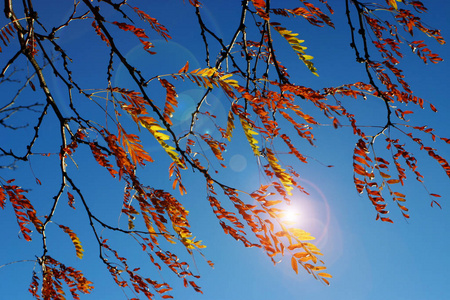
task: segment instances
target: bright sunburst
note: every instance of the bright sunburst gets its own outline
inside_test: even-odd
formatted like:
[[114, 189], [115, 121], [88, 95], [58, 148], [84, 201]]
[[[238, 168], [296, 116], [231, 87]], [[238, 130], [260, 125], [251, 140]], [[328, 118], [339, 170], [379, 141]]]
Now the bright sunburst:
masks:
[[301, 219], [301, 215], [298, 209], [297, 209], [293, 206], [291, 205], [284, 208], [284, 211], [282, 219], [284, 222], [291, 223], [299, 223], [300, 219]]

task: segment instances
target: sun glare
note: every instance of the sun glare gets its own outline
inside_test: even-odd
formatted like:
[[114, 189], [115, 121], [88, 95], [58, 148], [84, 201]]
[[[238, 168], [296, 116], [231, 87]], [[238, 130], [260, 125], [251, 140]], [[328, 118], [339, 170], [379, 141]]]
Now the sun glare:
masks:
[[284, 210], [284, 214], [282, 218], [283, 221], [294, 224], [295, 223], [299, 223], [300, 221], [300, 214], [298, 210], [291, 205], [291, 206], [286, 207]]

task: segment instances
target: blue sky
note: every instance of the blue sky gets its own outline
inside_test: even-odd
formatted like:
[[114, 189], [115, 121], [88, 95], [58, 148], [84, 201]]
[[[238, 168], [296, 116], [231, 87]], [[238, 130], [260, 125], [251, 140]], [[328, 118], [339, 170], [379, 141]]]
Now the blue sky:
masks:
[[[404, 188], [411, 217], [407, 222], [393, 204], [390, 208], [394, 224], [375, 221], [375, 212], [366, 195], [359, 195], [353, 186], [352, 151], [357, 140], [349, 128], [334, 129], [331, 125], [315, 129], [316, 147], [300, 144], [299, 150], [310, 158], [308, 164], [296, 165], [310, 197], [295, 191], [290, 209], [297, 213], [296, 224], [317, 237], [316, 244], [322, 251], [328, 272], [333, 275], [330, 286], [326, 286], [300, 270], [297, 276], [291, 269], [289, 257], [275, 266], [260, 249], [246, 249], [229, 236], [224, 235], [205, 198], [205, 183], [198, 174], [187, 171], [182, 174], [188, 193], [179, 199], [190, 212], [192, 231], [208, 247], [201, 252], [216, 264], [212, 270], [201, 255], [191, 257], [181, 249], [181, 258], [191, 262], [191, 268], [202, 277], [196, 282], [203, 289], [203, 295], [188, 289], [167, 270], [156, 272], [145, 255], [141, 253], [130, 238], [121, 238], [105, 231], [105, 235], [122, 255], [128, 257], [131, 265], [142, 268], [142, 274], [170, 283], [175, 290], [170, 293], [177, 299], [205, 299], [212, 300], [239, 299], [409, 299], [450, 299], [449, 255], [450, 231], [449, 205], [450, 181], [438, 164], [418, 149], [414, 150], [428, 190], [441, 196], [442, 209], [429, 207], [431, 201], [425, 188], [410, 176]], [[313, 76], [282, 39], [275, 40], [293, 82], [316, 88], [366, 80], [363, 65], [355, 63], [342, 6], [335, 6], [334, 22], [337, 28], [313, 28], [301, 19], [282, 20], [284, 26], [298, 33], [312, 55], [320, 77]], [[203, 46], [192, 7], [182, 1], [164, 1], [157, 4], [137, 4], [168, 28], [173, 38], [168, 43], [154, 35], [150, 37], [158, 55], [152, 56], [144, 54], [138, 41], [125, 34], [129, 39], [119, 45], [130, 61], [139, 64], [145, 76], [177, 72], [188, 60], [192, 69], [205, 67]], [[84, 259], [77, 259], [70, 239], [57, 226], [49, 227], [50, 254], [66, 264], [81, 270], [96, 285], [91, 296], [82, 295], [80, 299], [125, 299], [124, 294], [115, 284], [99, 260], [96, 246], [80, 207], [75, 211], [62, 204], [54, 221], [72, 228], [78, 235], [85, 250]], [[400, 65], [415, 94], [432, 102], [439, 111], [438, 115], [426, 110], [415, 112], [416, 125], [429, 125], [441, 136], [450, 137], [449, 120], [450, 105], [446, 91], [450, 77], [450, 51], [447, 45], [441, 46], [429, 39], [430, 49], [440, 54], [444, 61], [436, 65], [424, 65], [415, 55], [408, 55]], [[87, 149], [79, 149], [76, 168], [72, 163], [68, 166], [79, 186], [83, 188], [93, 211], [112, 224], [126, 221], [118, 218], [122, 201], [123, 186], [110, 178], [105, 170], [96, 166]], [[75, 31], [61, 33], [61, 44], [72, 58], [84, 64], [73, 64], [74, 75], [84, 88], [104, 88], [108, 56], [102, 54], [103, 44], [93, 33], [89, 22], [74, 24]], [[30, 163], [23, 163], [16, 172], [2, 171], [2, 179], [15, 178], [20, 185], [30, 189], [29, 196], [43, 212], [47, 211], [59, 184], [57, 157], [43, 158], [32, 156]], [[231, 165], [219, 175], [222, 180], [243, 189], [256, 189], [264, 180], [256, 160], [241, 131], [237, 128], [224, 160]], [[39, 241], [28, 243], [18, 237], [19, 230], [10, 205], [0, 213], [1, 238], [0, 265], [13, 261], [34, 259], [35, 255], [41, 255], [42, 247]], [[32, 299], [27, 291], [34, 262], [20, 262], [0, 268], [1, 299]], [[203, 15], [208, 25], [228, 42], [239, 18], [237, 1], [233, 5], [225, 1], [204, 1]], [[170, 190], [165, 153], [151, 137], [143, 137], [144, 146], [157, 161], [138, 171], [139, 176], [153, 186]], [[201, 92], [197, 85], [171, 80], [179, 95], [180, 108], [174, 115], [175, 128], [181, 131], [188, 122], [187, 118]], [[366, 101], [342, 99], [348, 109], [354, 111], [362, 124], [372, 125], [375, 120], [384, 120], [383, 108], [379, 101], [370, 98]], [[450, 38], [450, 4], [446, 1], [434, 1], [428, 5], [430, 13], [422, 18], [429, 24], [441, 29], [445, 39]], [[54, 117], [44, 123], [40, 142], [36, 146], [36, 152], [57, 152], [58, 145], [53, 136]], [[42, 1], [38, 5], [52, 7], [40, 13], [41, 18], [59, 22], [66, 19], [70, 9], [70, 2], [56, 7], [52, 2]], [[224, 121], [230, 104], [222, 93], [215, 92], [208, 99], [208, 110]], [[0, 135], [16, 150], [30, 139], [26, 129], [10, 133], [1, 128]], [[134, 88], [123, 67], [116, 64], [113, 82], [125, 88]], [[65, 105], [66, 91], [57, 80], [51, 80], [51, 87], [61, 107]], [[102, 114], [82, 98], [76, 98], [82, 110], [94, 118]], [[203, 119], [196, 130], [205, 133], [217, 134], [211, 122]], [[450, 159], [450, 147], [442, 142], [436, 142], [438, 153]], [[31, 103], [37, 96], [42, 102], [43, 95], [28, 91], [23, 96]], [[151, 89], [150, 97], [163, 99], [164, 95], [160, 89]], [[6, 48], [0, 57], [0, 62], [5, 62], [11, 49]], [[0, 90], [5, 95], [11, 95], [7, 86], [2, 84]], [[42, 186], [36, 185], [34, 175], [42, 181]], [[298, 5], [296, 1], [286, 1], [286, 5]], [[288, 157], [281, 156], [288, 165], [291, 161]], [[30, 117], [24, 114], [19, 122]]]

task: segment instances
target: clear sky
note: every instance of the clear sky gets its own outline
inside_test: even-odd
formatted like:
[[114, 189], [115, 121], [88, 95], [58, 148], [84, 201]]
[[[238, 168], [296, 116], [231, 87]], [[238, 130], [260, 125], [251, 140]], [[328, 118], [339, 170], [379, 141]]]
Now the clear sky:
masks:
[[[310, 158], [308, 164], [297, 165], [303, 185], [311, 196], [295, 192], [290, 210], [294, 211], [296, 224], [316, 237], [329, 273], [333, 275], [330, 286], [326, 286], [301, 270], [297, 276], [291, 268], [289, 257], [275, 266], [261, 250], [245, 248], [229, 236], [224, 235], [205, 198], [205, 183], [198, 174], [187, 171], [182, 174], [188, 193], [179, 199], [189, 211], [192, 231], [207, 247], [201, 253], [216, 264], [212, 270], [201, 255], [181, 255], [201, 277], [196, 283], [202, 287], [203, 295], [187, 288], [167, 270], [156, 272], [151, 266], [149, 260], [135, 245], [129, 250], [133, 240], [125, 238], [112, 243], [133, 266], [142, 268], [142, 274], [170, 283], [174, 289], [171, 293], [176, 299], [210, 300], [251, 299], [267, 300], [276, 299], [354, 299], [369, 300], [376, 299], [441, 300], [450, 299], [450, 258], [448, 251], [450, 244], [450, 219], [449, 210], [450, 180], [436, 162], [418, 149], [414, 150], [428, 191], [442, 195], [439, 201], [443, 209], [429, 206], [431, 201], [425, 188], [410, 174], [404, 189], [411, 218], [406, 221], [394, 204], [390, 205], [392, 224], [375, 221], [375, 212], [366, 195], [358, 195], [353, 184], [352, 151], [357, 140], [348, 126], [335, 131], [332, 125], [316, 128], [316, 148], [303, 144], [298, 149]], [[294, 83], [317, 88], [367, 80], [363, 65], [354, 62], [343, 1], [331, 1], [335, 10], [333, 20], [337, 29], [312, 27], [302, 19], [279, 19], [284, 26], [298, 33], [312, 55], [320, 77], [311, 74], [283, 40], [275, 40]], [[129, 34], [122, 34], [121, 48], [132, 63], [138, 64], [146, 76], [177, 72], [188, 60], [192, 69], [205, 67], [203, 45], [192, 7], [180, 0], [144, 2], [132, 2], [168, 28], [173, 39], [167, 42], [155, 35], [150, 36], [157, 55], [151, 56], [142, 51], [140, 43]], [[85, 251], [83, 260], [77, 259], [70, 239], [56, 226], [49, 229], [50, 254], [66, 264], [81, 270], [96, 286], [90, 296], [81, 295], [81, 299], [126, 299], [98, 259], [98, 253], [81, 208], [81, 203], [75, 203], [80, 206], [75, 212], [66, 205], [60, 207], [55, 222], [71, 227], [78, 234]], [[444, 61], [436, 65], [425, 65], [408, 49], [403, 49], [407, 56], [400, 66], [416, 95], [433, 103], [439, 111], [436, 115], [429, 110], [415, 112], [414, 120], [418, 126], [427, 125], [435, 129], [438, 135], [450, 138], [450, 103], [446, 92], [450, 81], [450, 49], [428, 38], [431, 50], [440, 54]], [[122, 202], [123, 186], [110, 178], [104, 169], [96, 166], [92, 158], [80, 159], [89, 154], [87, 149], [80, 149], [78, 168], [70, 163], [69, 170], [88, 196], [92, 211], [111, 224], [125, 224], [125, 220], [118, 220]], [[72, 66], [81, 86], [87, 88], [104, 88], [108, 54], [88, 22], [73, 25], [76, 30], [61, 34], [60, 43], [72, 59], [84, 63]], [[15, 178], [20, 185], [30, 190], [29, 197], [45, 213], [60, 183], [56, 155], [47, 160], [32, 156], [31, 163], [22, 163], [16, 171], [0, 171], [3, 179]], [[236, 129], [235, 137], [224, 156], [229, 168], [220, 172], [219, 177], [229, 185], [252, 191], [265, 183], [257, 162], [241, 131]], [[1, 238], [0, 265], [19, 260], [32, 260], [43, 252], [39, 241], [28, 243], [18, 238], [19, 230], [10, 204], [0, 214]], [[239, 18], [239, 1], [204, 1], [202, 11], [207, 24], [226, 41], [230, 40]], [[0, 268], [0, 299], [32, 299], [27, 291], [34, 262], [20, 262]], [[154, 187], [170, 190], [165, 152], [149, 137], [143, 139], [144, 145], [156, 162], [138, 171], [140, 177]], [[178, 92], [180, 107], [174, 114], [174, 127], [181, 131], [187, 124], [196, 100], [203, 93], [196, 85], [171, 80]], [[371, 125], [385, 118], [382, 103], [374, 98], [365, 101], [344, 98], [347, 108], [356, 114], [361, 125]], [[442, 30], [445, 39], [450, 40], [450, 1], [428, 1], [429, 14], [422, 16], [426, 23]], [[45, 24], [60, 23], [71, 13], [71, 2], [39, 1], [36, 5]], [[1, 147], [18, 149], [29, 141], [27, 129], [10, 132], [0, 128]], [[215, 92], [208, 99], [208, 111], [224, 121], [229, 109], [229, 103], [222, 93]], [[58, 151], [50, 118], [43, 126], [44, 130], [36, 151], [45, 153]], [[118, 87], [134, 88], [122, 65], [116, 64], [113, 81]], [[54, 79], [49, 84], [63, 107], [67, 91]], [[435, 145], [441, 155], [450, 160], [450, 145], [426, 139], [428, 144]], [[210, 121], [201, 121], [197, 130], [204, 133], [219, 134]], [[94, 117], [102, 113], [90, 104], [80, 104], [83, 110]], [[28, 89], [24, 95], [31, 103], [36, 96], [42, 101], [43, 95]], [[9, 97], [14, 91], [5, 84], [0, 84], [0, 93]], [[3, 66], [12, 52], [5, 46], [0, 61]], [[163, 99], [162, 89], [155, 89], [150, 92], [152, 99]], [[295, 7], [299, 1], [283, 1], [283, 5]], [[42, 186], [36, 185], [34, 175], [42, 181]], [[105, 232], [105, 237], [114, 240], [115, 235]], [[281, 156], [288, 165], [291, 158]], [[6, 21], [2, 16], [0, 27]], [[28, 117], [25, 113], [19, 123]], [[86, 101], [76, 97], [76, 101]]]

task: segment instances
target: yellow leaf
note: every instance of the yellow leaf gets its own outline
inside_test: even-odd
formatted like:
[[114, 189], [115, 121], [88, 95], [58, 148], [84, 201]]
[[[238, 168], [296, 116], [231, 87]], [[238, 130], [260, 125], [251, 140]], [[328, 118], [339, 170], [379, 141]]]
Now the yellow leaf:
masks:
[[196, 74], [197, 75], [205, 77], [210, 77], [218, 70], [215, 68], [207, 68], [199, 70]]
[[305, 247], [306, 246], [311, 252], [315, 252], [316, 254], [320, 254], [320, 252], [318, 251], [320, 251], [314, 244], [308, 243], [303, 243]]
[[286, 31], [287, 33], [285, 35], [286, 38], [292, 38], [298, 36], [298, 34], [296, 33], [291, 33], [290, 31]]
[[303, 54], [305, 49], [307, 48], [302, 46], [297, 45], [293, 45], [292, 47], [294, 50]]
[[226, 74], [222, 76], [218, 79], [222, 81], [223, 81], [228, 78], [232, 76], [232, 74]]
[[258, 141], [252, 136], [254, 135], [258, 135], [258, 133], [252, 130], [250, 125], [245, 119], [241, 118], [240, 117], [240, 121], [244, 131], [246, 137], [249, 142], [251, 147], [253, 151], [256, 156], [260, 156], [259, 148], [257, 144], [258, 144]]
[[315, 256], [310, 255], [308, 256], [301, 257], [299, 258], [301, 262], [306, 262], [310, 260], [314, 260], [313, 261], [316, 259]]
[[289, 228], [288, 230], [297, 238], [300, 240], [313, 240], [316, 238], [312, 236], [307, 232], [303, 230], [295, 228]]
[[275, 156], [271, 149], [267, 148], [266, 147], [267, 158], [270, 165], [276, 176], [280, 181], [289, 195], [292, 195], [291, 191], [293, 188], [292, 183], [293, 185], [293, 180], [291, 176], [287, 173], [284, 172], [285, 170], [281, 168], [281, 166], [277, 163], [278, 159]]
[[209, 69], [207, 68], [203, 69], [198, 70], [198, 72], [196, 72], [196, 76], [197, 75], [203, 76], [203, 72], [204, 73]]
[[205, 78], [204, 81], [208, 88], [209, 88], [213, 89], [213, 85], [212, 85], [210, 80], [207, 79], [209, 78]]
[[233, 129], [235, 128], [234, 123], [234, 115], [232, 111], [230, 110], [228, 115], [227, 124], [226, 132], [228, 141], [230, 141], [232, 136]]
[[237, 81], [232, 79], [227, 79], [229, 80], [225, 80], [223, 81], [229, 85], [234, 86], [232, 87], [238, 88], [239, 86]]
[[64, 232], [68, 234], [71, 239], [73, 244], [74, 244], [76, 250], [76, 254], [78, 258], [82, 259], [84, 250], [81, 245], [81, 243], [78, 237], [77, 236], [70, 228], [63, 225], [59, 225], [60, 228], [63, 229]]
[[297, 34], [280, 26], [273, 24], [271, 24], [274, 29], [281, 35], [286, 39], [292, 48], [297, 54], [299, 58], [303, 61], [308, 68], [314, 75], [319, 76], [316, 69], [311, 61], [309, 61], [313, 59], [313, 56], [307, 55], [306, 55], [304, 51], [308, 48], [300, 45], [300, 44], [304, 42], [304, 40], [300, 40], [295, 37], [299, 35]]
[[181, 160], [178, 153], [175, 148], [169, 145], [163, 141], [171, 139], [169, 136], [161, 132], [166, 130], [160, 126], [154, 119], [148, 117], [146, 118], [140, 118], [140, 122], [142, 126], [148, 130], [155, 138], [160, 144], [166, 152], [177, 165], [186, 170], [185, 164]]
[[396, 0], [389, 0], [391, 6], [397, 10], [398, 10], [398, 6], [397, 5]]

